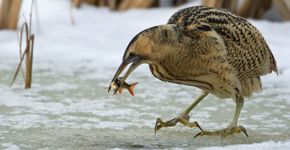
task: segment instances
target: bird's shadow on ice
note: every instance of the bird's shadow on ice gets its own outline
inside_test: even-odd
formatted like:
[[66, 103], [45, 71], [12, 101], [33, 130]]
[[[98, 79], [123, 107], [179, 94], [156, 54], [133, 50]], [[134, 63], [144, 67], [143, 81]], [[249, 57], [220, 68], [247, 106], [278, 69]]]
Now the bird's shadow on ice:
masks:
[[137, 136], [134, 140], [119, 141], [118, 144], [119, 143], [117, 147], [126, 148], [139, 148], [143, 149], [150, 148], [166, 148], [164, 149], [171, 148], [191, 148], [195, 147], [196, 148], [203, 147], [222, 146], [242, 144], [248, 144], [259, 143], [275, 139], [275, 137], [273, 136], [265, 135], [261, 133], [249, 130], [249, 134], [250, 134], [248, 138], [243, 134], [236, 134], [223, 138], [223, 140], [218, 136], [203, 136], [201, 137], [193, 138], [196, 133], [185, 131], [179, 132], [181, 131], [162, 131], [156, 134], [157, 135], [152, 134], [148, 135], [134, 135]]

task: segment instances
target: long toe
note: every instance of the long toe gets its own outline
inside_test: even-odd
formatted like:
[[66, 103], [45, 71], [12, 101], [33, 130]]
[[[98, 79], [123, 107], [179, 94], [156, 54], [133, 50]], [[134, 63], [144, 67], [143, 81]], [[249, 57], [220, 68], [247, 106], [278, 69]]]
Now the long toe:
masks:
[[231, 135], [235, 133], [243, 133], [247, 136], [245, 137], [249, 137], [246, 129], [244, 128], [246, 127], [241, 126], [237, 126], [239, 127], [228, 127], [224, 129], [215, 131], [202, 131], [195, 135], [194, 138], [201, 136], [205, 136], [203, 135], [210, 136], [220, 136], [221, 138], [222, 141], [223, 139], [223, 138], [229, 135]]
[[178, 121], [178, 119], [176, 118], [174, 118], [170, 120], [165, 122], [163, 121], [159, 118], [157, 118], [156, 121], [154, 131], [156, 135], [156, 132], [163, 127], [172, 127], [176, 125]]
[[155, 135], [157, 131], [164, 127], [170, 127], [177, 126], [175, 125], [179, 122], [184, 125], [190, 127], [190, 128], [197, 127], [202, 131], [202, 129], [196, 121], [194, 122], [189, 122], [189, 116], [187, 115], [182, 115], [178, 117], [177, 117], [165, 122], [163, 121], [159, 118], [156, 119], [155, 128], [154, 127]]

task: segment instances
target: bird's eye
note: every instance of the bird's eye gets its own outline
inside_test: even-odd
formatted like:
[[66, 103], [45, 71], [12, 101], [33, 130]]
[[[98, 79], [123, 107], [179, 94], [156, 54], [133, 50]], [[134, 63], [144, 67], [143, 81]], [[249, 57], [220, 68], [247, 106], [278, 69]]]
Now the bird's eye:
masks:
[[131, 52], [129, 55], [129, 57], [137, 56], [136, 55], [136, 54]]

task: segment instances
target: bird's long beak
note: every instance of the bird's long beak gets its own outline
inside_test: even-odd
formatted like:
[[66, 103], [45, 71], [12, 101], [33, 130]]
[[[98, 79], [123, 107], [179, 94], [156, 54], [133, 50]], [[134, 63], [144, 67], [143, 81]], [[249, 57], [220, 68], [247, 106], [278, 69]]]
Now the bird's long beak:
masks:
[[[128, 77], [132, 71], [133, 72], [141, 63], [141, 59], [140, 57], [135, 55], [136, 56], [129, 56], [126, 60], [125, 58], [119, 67], [112, 80], [109, 86], [108, 91], [109, 92], [110, 92], [111, 86], [114, 81], [116, 81], [116, 80], [126, 67], [131, 63], [132, 63], [131, 65], [125, 74], [121, 79], [120, 82], [120, 87]], [[119, 87], [116, 89], [115, 89], [114, 93], [116, 93], [117, 92]]]

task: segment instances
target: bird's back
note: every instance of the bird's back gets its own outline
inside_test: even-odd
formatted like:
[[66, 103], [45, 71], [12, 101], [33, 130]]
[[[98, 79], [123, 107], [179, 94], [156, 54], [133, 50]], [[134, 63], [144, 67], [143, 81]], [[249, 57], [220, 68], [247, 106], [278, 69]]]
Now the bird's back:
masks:
[[244, 96], [249, 96], [254, 91], [260, 90], [261, 86], [260, 80], [260, 76], [267, 74], [273, 71], [277, 72], [276, 62], [269, 47], [262, 36], [260, 32], [252, 25], [248, 21], [241, 17], [235, 15], [227, 11], [211, 8], [201, 6], [192, 7], [183, 9], [177, 12], [169, 19], [168, 24], [176, 24], [184, 26], [188, 26], [197, 21], [210, 25], [222, 38], [226, 47], [227, 55], [226, 57], [229, 64], [236, 70], [236, 74], [241, 84], [244, 89]]

